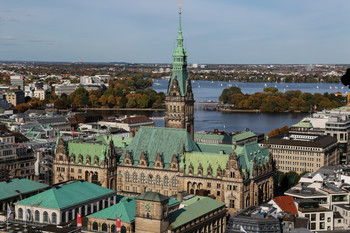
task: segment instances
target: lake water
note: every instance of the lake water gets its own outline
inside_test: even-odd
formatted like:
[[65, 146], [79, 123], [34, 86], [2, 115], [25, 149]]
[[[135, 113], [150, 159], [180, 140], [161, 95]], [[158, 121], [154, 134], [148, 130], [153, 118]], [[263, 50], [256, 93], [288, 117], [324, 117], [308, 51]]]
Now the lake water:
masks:
[[[255, 132], [267, 133], [276, 128], [280, 128], [286, 125], [290, 126], [298, 122], [309, 114], [302, 113], [238, 113], [214, 111], [205, 111], [200, 108], [195, 108], [195, 132], [201, 131], [217, 129], [228, 131], [240, 131], [247, 128]], [[252, 94], [256, 92], [262, 92], [265, 87], [276, 87], [282, 92], [289, 90], [300, 90], [301, 92], [318, 93], [334, 93], [338, 92], [345, 93], [349, 90], [341, 84], [319, 83], [253, 83], [231, 82], [194, 80], [192, 83], [192, 87], [195, 99], [197, 102], [202, 101], [217, 101], [223, 89], [233, 86], [241, 88], [242, 92], [246, 94]], [[154, 79], [152, 88], [158, 92], [162, 91], [166, 92], [168, 84], [168, 80]], [[154, 121], [157, 126], [164, 127], [164, 120], [156, 119]], [[153, 116], [164, 116], [164, 112], [155, 112], [149, 113]]]
[[[213, 111], [206, 111], [199, 107], [195, 107], [195, 132], [217, 129], [227, 131], [241, 131], [247, 128], [255, 132], [264, 133], [266, 134], [274, 129], [283, 127], [284, 125], [291, 126], [310, 114], [304, 113], [240, 113]], [[243, 83], [237, 82], [205, 81], [193, 81], [192, 85], [194, 96], [196, 101], [217, 101], [223, 89], [232, 86], [236, 86], [240, 87], [243, 93], [250, 94], [263, 91], [263, 88], [268, 87], [277, 87], [280, 91], [293, 90], [301, 90], [302, 92], [319, 93], [333, 93], [337, 92], [346, 93], [347, 89], [342, 84], [316, 83], [265, 83]], [[112, 116], [118, 114], [141, 114], [151, 117], [155, 117], [154, 121], [156, 126], [160, 127], [164, 127], [164, 111], [106, 111], [101, 113], [105, 116]], [[155, 80], [152, 88], [158, 92], [162, 91], [166, 92], [168, 84], [168, 80], [163, 80]]]
[[[324, 92], [333, 93], [340, 92], [345, 94], [349, 89], [345, 87], [340, 83], [336, 84], [332, 83], [253, 83], [233, 82], [213, 81], [209, 81], [195, 80], [191, 82], [194, 95], [196, 101], [217, 101], [223, 90], [232, 86], [236, 86], [240, 88], [244, 94], [252, 94], [258, 92], [262, 92], [265, 87], [276, 87], [282, 92], [289, 90], [300, 90], [301, 92], [318, 93], [326, 93]], [[166, 92], [168, 84], [168, 80], [160, 79], [154, 79], [152, 88], [158, 92], [162, 91]]]

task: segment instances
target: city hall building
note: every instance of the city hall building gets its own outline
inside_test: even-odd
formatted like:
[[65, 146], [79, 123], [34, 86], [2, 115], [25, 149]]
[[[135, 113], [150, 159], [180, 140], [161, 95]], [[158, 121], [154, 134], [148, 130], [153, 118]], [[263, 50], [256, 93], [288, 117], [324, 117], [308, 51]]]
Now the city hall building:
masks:
[[251, 140], [251, 133], [246, 133], [237, 137], [244, 143], [236, 145], [228, 144], [219, 144], [194, 141], [194, 99], [190, 80], [187, 71], [187, 52], [184, 48], [181, 24], [181, 11], [179, 17], [179, 27], [177, 39], [177, 46], [173, 53], [173, 71], [166, 94], [165, 105], [165, 128], [153, 127], [141, 127], [133, 139], [114, 138], [94, 139], [94, 141], [85, 142], [81, 139], [69, 142], [59, 139], [54, 160], [54, 182], [80, 178], [97, 183], [105, 187], [116, 190], [118, 194], [132, 196], [136, 196], [149, 191], [160, 193], [165, 196], [169, 196], [185, 191], [191, 194], [209, 195], [215, 197], [219, 201], [225, 202], [231, 215], [250, 205], [258, 205], [269, 200], [273, 197], [275, 189], [275, 167], [273, 159], [266, 147], [260, 147], [255, 140]]

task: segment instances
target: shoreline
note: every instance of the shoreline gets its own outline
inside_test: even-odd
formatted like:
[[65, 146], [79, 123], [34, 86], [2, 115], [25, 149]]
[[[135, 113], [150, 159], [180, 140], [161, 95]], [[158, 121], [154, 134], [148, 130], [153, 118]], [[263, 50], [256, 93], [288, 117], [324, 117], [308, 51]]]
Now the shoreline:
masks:
[[158, 109], [146, 108], [78, 108], [75, 110], [80, 111], [89, 111], [87, 110], [94, 111], [165, 111], [165, 109], [161, 109], [157, 108]]
[[274, 112], [261, 112], [261, 110], [260, 109], [250, 110], [246, 109], [248, 110], [240, 109], [219, 109], [221, 108], [217, 109], [216, 111], [229, 112], [246, 113], [303, 113], [299, 110], [297, 110], [292, 112], [288, 111]]

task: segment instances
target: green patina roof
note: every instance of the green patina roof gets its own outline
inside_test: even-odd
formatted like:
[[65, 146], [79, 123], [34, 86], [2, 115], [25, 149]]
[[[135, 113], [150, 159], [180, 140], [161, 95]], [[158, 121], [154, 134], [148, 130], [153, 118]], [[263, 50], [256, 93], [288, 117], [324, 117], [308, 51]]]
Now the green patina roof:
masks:
[[230, 141], [234, 142], [239, 141], [253, 137], [254, 137], [257, 135], [250, 131], [247, 132], [244, 132], [239, 134], [233, 135], [227, 135], [209, 134], [196, 134], [194, 135], [195, 139], [213, 140], [226, 141]]
[[225, 203], [206, 197], [200, 199], [192, 204], [185, 207], [177, 210], [169, 214], [168, 220], [169, 218], [170, 229], [174, 229], [179, 227], [200, 217], [208, 213], [224, 206], [225, 206]]
[[14, 204], [40, 207], [54, 209], [62, 209], [100, 197], [107, 195], [114, 194], [115, 191], [84, 181], [75, 182], [60, 186], [51, 189], [20, 201]]
[[12, 179], [7, 182], [0, 182], [0, 200], [4, 200], [9, 198], [18, 196], [20, 194], [19, 193], [15, 191], [20, 191], [21, 195], [28, 193], [44, 189], [48, 187], [48, 185], [40, 183], [30, 180], [20, 178], [22, 179]]
[[[126, 222], [130, 223], [134, 221], [135, 221], [136, 209], [136, 203], [135, 199], [139, 199], [141, 195], [135, 198], [133, 197], [128, 197], [126, 196], [120, 200], [120, 202], [110, 207], [104, 209], [88, 216], [86, 217], [91, 217], [95, 218], [104, 219], [114, 220], [114, 222], [117, 216], [122, 222]], [[166, 198], [169, 199], [169, 206], [170, 206], [175, 204], [179, 202], [175, 199], [171, 198]]]
[[75, 157], [75, 162], [78, 163], [80, 153], [83, 157], [83, 163], [86, 163], [86, 157], [88, 154], [91, 158], [91, 163], [93, 163], [95, 155], [99, 158], [99, 162], [103, 161], [108, 154], [109, 144], [112, 139], [115, 148], [116, 147], [126, 148], [129, 143], [132, 139], [128, 138], [123, 138], [115, 136], [109, 136], [103, 135], [105, 136], [97, 136], [94, 140], [90, 139], [85, 141], [79, 140], [72, 141], [70, 142], [66, 142], [67, 154], [69, 156], [74, 153]]
[[207, 168], [208, 168], [210, 164], [212, 168], [212, 176], [215, 178], [217, 175], [217, 168], [220, 166], [223, 171], [226, 167], [227, 162], [229, 158], [229, 154], [220, 154], [206, 153], [195, 152], [191, 153], [185, 153], [184, 158], [185, 156], [185, 162], [186, 166], [185, 170], [185, 174], [188, 174], [188, 170], [191, 163], [193, 167], [193, 171], [194, 175], [197, 175], [198, 171], [198, 167], [200, 162], [203, 168], [203, 177], [207, 177]]
[[[115, 147], [126, 148], [132, 140], [132, 138], [126, 137], [122, 138], [117, 136], [111, 136], [110, 138], [112, 139]], [[102, 136], [104, 140], [109, 142], [106, 135], [105, 135], [103, 136]]]
[[169, 200], [169, 207], [173, 205], [180, 203], [179, 202], [177, 199], [171, 198]]
[[24, 136], [30, 139], [38, 138], [36, 137], [41, 133], [35, 130], [37, 129], [34, 127], [32, 128], [26, 132], [25, 131]]
[[161, 202], [165, 200], [169, 200], [169, 197], [168, 197], [156, 192], [155, 192], [150, 191], [146, 192], [142, 194], [137, 197], [136, 198], [136, 199], [143, 200], [158, 202]]
[[[229, 155], [232, 151], [232, 145], [211, 145], [205, 144], [207, 151], [199, 152], [189, 152], [184, 154], [186, 168], [185, 169], [185, 173], [187, 176], [190, 163], [193, 167], [193, 174], [197, 176], [199, 163], [201, 164], [203, 169], [203, 177], [207, 177], [207, 169], [211, 164], [212, 170], [212, 175], [215, 179], [217, 175], [217, 168], [220, 166], [222, 170], [225, 170], [227, 162], [229, 159]], [[266, 147], [261, 147], [255, 142], [248, 142], [243, 145], [239, 146], [239, 145], [233, 150], [235, 153], [240, 166], [241, 171], [245, 171], [247, 166], [251, 178], [252, 172], [254, 162], [254, 158], [256, 158], [258, 164], [268, 162], [269, 158], [268, 155], [268, 151]], [[221, 149], [226, 153], [221, 154], [216, 151]], [[201, 149], [204, 149], [203, 144], [198, 144]]]
[[256, 134], [250, 131], [246, 131], [248, 132], [241, 133], [233, 136], [234, 140], [234, 141], [238, 141], [247, 139], [253, 137], [257, 136], [256, 135]]
[[248, 143], [247, 143], [243, 146], [237, 146], [236, 150], [233, 151], [237, 154], [237, 159], [239, 163], [241, 171], [245, 171], [247, 167], [250, 177], [252, 177], [254, 161], [255, 157], [257, 161], [257, 164], [265, 163], [269, 161], [269, 155], [268, 151], [266, 147], [261, 147], [255, 142], [250, 142]]
[[107, 155], [108, 150], [108, 146], [106, 145], [100, 144], [96, 144], [81, 142], [69, 142], [67, 145], [67, 155], [69, 156], [72, 154], [76, 155], [75, 156], [75, 162], [78, 163], [79, 159], [78, 155], [82, 154], [83, 158], [83, 163], [86, 163], [86, 155], [90, 155], [92, 164], [96, 155], [99, 159], [100, 163], [102, 159], [103, 161]]
[[[174, 154], [178, 156], [178, 160], [183, 153], [183, 145], [186, 151], [201, 151], [197, 145], [191, 138], [187, 131], [184, 129], [162, 128], [152, 127], [141, 127], [129, 145], [126, 149], [130, 151], [131, 157], [135, 167], [137, 165], [139, 160], [142, 152], [145, 152], [146, 157], [150, 167], [152, 167], [158, 152], [162, 156], [162, 160], [165, 166], [165, 168], [169, 168], [172, 158]], [[125, 150], [120, 159], [121, 163], [122, 163], [125, 157]]]
[[299, 122], [296, 124], [292, 125], [292, 127], [296, 127], [309, 128], [313, 128], [313, 127], [312, 123], [308, 122], [301, 122], [303, 121]]
[[208, 198], [204, 196], [194, 196], [194, 197], [189, 199], [182, 202], [181, 203], [182, 205], [187, 206], [192, 204], [198, 201], [199, 198], [200, 200], [203, 199]]
[[225, 154], [229, 154], [232, 152], [233, 146], [228, 144], [219, 144], [203, 143], [199, 143], [197, 144], [202, 152], [211, 153], [220, 154], [224, 153]]
[[116, 220], [117, 216], [122, 222], [126, 222], [130, 223], [134, 221], [135, 221], [136, 207], [136, 202], [134, 198], [130, 198], [123, 199], [118, 203], [110, 207], [104, 209], [88, 216], [86, 217], [90, 217], [104, 219]]

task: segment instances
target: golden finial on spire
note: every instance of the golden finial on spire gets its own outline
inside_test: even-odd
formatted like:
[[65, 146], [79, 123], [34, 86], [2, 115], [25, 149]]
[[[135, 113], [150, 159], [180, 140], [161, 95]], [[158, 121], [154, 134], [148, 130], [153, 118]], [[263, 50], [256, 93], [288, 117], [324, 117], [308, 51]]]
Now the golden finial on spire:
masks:
[[181, 4], [182, 4], [180, 0], [179, 2], [179, 14], [181, 14]]

